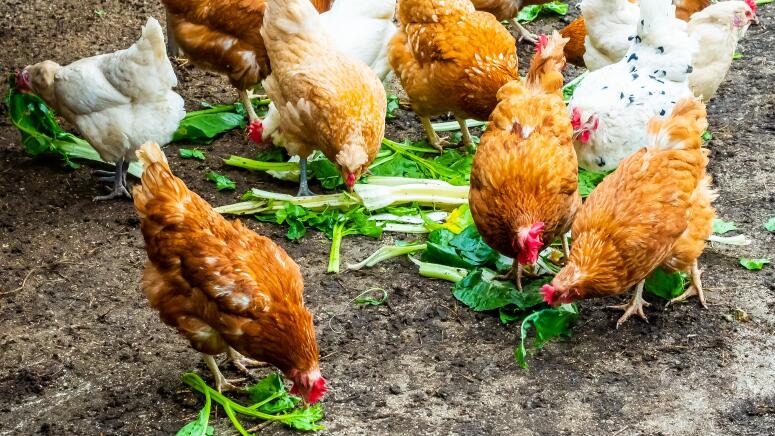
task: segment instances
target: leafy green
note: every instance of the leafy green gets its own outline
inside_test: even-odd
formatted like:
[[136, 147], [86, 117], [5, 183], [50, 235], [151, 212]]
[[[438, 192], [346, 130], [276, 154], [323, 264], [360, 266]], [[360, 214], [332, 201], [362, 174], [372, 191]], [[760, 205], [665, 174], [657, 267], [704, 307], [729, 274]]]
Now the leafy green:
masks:
[[520, 345], [515, 348], [514, 354], [517, 361], [522, 368], [527, 368], [528, 366], [525, 359], [527, 355], [527, 350], [526, 345], [528, 332], [530, 328], [531, 324], [535, 327], [536, 335], [532, 345], [534, 349], [541, 349], [545, 343], [553, 338], [562, 336], [569, 337], [571, 333], [571, 327], [575, 322], [579, 315], [577, 306], [575, 304], [565, 304], [557, 308], [547, 308], [531, 314], [523, 319], [520, 330]]
[[208, 390], [204, 390], [205, 400], [205, 404], [198, 414], [197, 419], [187, 424], [176, 433], [176, 436], [212, 436], [214, 433], [214, 428], [208, 425], [209, 423], [209, 417], [211, 410], [211, 398]]
[[532, 22], [544, 11], [550, 11], [559, 15], [565, 15], [568, 11], [568, 5], [559, 1], [554, 1], [552, 2], [543, 4], [531, 5], [526, 6], [520, 10], [516, 18], [519, 22]]
[[188, 159], [194, 158], [202, 161], [206, 160], [206, 156], [201, 150], [197, 149], [180, 148], [179, 150], [181, 158]]
[[[372, 288], [363, 292], [356, 297], [353, 301], [355, 304], [364, 305], [381, 305], [387, 302], [388, 298], [388, 294], [386, 290], [379, 288]], [[379, 297], [375, 297], [375, 295], [379, 295]]]
[[763, 269], [764, 265], [768, 264], [771, 262], [769, 259], [761, 258], [752, 259], [748, 258], [740, 258], [740, 264], [744, 267], [749, 270], [759, 270]]
[[764, 227], [767, 231], [771, 232], [775, 232], [775, 217], [771, 217], [764, 225]]
[[590, 195], [597, 185], [601, 183], [606, 176], [612, 172], [598, 173], [588, 171], [582, 168], [579, 168], [579, 191], [582, 197], [586, 197]]
[[397, 95], [391, 94], [387, 96], [387, 104], [386, 119], [390, 120], [396, 118], [396, 115], [393, 113], [400, 107], [399, 103], [399, 99]]
[[706, 142], [711, 140], [712, 138], [713, 137], [711, 132], [710, 131], [706, 131], [702, 134], [701, 138]]
[[756, 0], [755, 3], [758, 6], [769, 4], [773, 2], [774, 0]]
[[357, 264], [352, 264], [348, 265], [348, 269], [353, 270], [358, 270], [367, 267], [372, 267], [378, 263], [388, 259], [413, 253], [419, 251], [424, 251], [428, 245], [416, 242], [409, 244], [403, 244], [391, 246], [384, 246], [380, 248], [373, 254]]
[[236, 190], [236, 183], [224, 175], [222, 175], [214, 171], [210, 171], [207, 173], [206, 180], [216, 183], [216, 189], [220, 191], [225, 190]]
[[[173, 134], [172, 142], [185, 141], [199, 143], [210, 143], [218, 136], [231, 130], [238, 128], [245, 128], [247, 123], [245, 118], [246, 114], [243, 104], [239, 103], [214, 106], [203, 102], [203, 106], [207, 107], [207, 109], [187, 113], [174, 135]], [[269, 100], [253, 100], [254, 105], [261, 107], [269, 104]]]
[[722, 235], [731, 231], [737, 230], [736, 224], [733, 222], [728, 222], [721, 219], [715, 218], [712, 223], [712, 230], [714, 234]]
[[655, 270], [646, 278], [645, 285], [645, 290], [665, 300], [670, 300], [683, 294], [686, 280], [686, 275], [680, 272], [668, 273], [660, 267]]
[[[319, 403], [310, 407], [300, 408], [293, 408], [300, 402], [298, 398], [290, 396], [286, 391], [278, 374], [271, 375], [259, 382], [260, 386], [247, 388], [251, 398], [258, 403], [249, 406], [245, 406], [230, 399], [209, 386], [196, 373], [185, 373], [182, 380], [192, 388], [210, 398], [223, 407], [226, 414], [234, 426], [241, 435], [248, 436], [247, 432], [238, 419], [237, 414], [268, 421], [275, 421], [297, 430], [311, 431], [324, 430], [323, 426], [316, 423], [323, 418], [323, 409]], [[208, 400], [205, 407], [209, 405]]]
[[420, 258], [424, 262], [435, 263], [459, 268], [472, 269], [477, 267], [488, 266], [496, 268], [496, 261], [500, 258], [500, 254], [495, 251], [484, 242], [475, 226], [471, 225], [457, 235], [446, 228], [441, 228], [433, 231], [428, 235], [427, 247]]
[[410, 260], [419, 267], [419, 274], [424, 277], [449, 281], [453, 283], [456, 283], [464, 279], [468, 275], [468, 270], [461, 268], [457, 268], [438, 264], [419, 261], [413, 257], [409, 256]]
[[738, 60], [743, 58], [743, 55], [741, 53], [737, 52], [735, 52], [732, 57], [733, 60]]
[[544, 303], [543, 297], [539, 291], [540, 287], [549, 282], [551, 278], [543, 278], [530, 282], [523, 287], [523, 291], [519, 291], [512, 281], [501, 281], [495, 279], [495, 272], [481, 268], [473, 271], [453, 287], [453, 296], [474, 311], [488, 311], [515, 306], [511, 309], [526, 310]]
[[[9, 117], [14, 125], [20, 132], [22, 145], [29, 156], [37, 156], [48, 152], [60, 154], [67, 165], [72, 168], [81, 167], [73, 159], [84, 159], [105, 163], [94, 148], [86, 141], [62, 129], [57, 122], [55, 114], [49, 109], [41, 98], [31, 93], [22, 93], [16, 88], [15, 77], [11, 74], [8, 79], [9, 91], [4, 102], [8, 110]], [[138, 178], [143, 173], [140, 163], [134, 162], [129, 165], [129, 172]]]

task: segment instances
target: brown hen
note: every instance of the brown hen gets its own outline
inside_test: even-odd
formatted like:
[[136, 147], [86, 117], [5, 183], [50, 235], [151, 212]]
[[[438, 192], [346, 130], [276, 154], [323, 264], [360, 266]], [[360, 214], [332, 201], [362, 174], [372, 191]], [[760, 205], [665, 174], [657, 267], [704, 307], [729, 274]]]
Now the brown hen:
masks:
[[623, 161], [615, 172], [605, 178], [580, 209], [572, 228], [573, 244], [568, 263], [544, 289], [545, 300], [551, 304], [566, 303], [574, 300], [616, 295], [636, 286], [635, 295], [629, 304], [617, 307], [626, 311], [617, 323], [617, 327], [635, 313], [645, 319], [643, 306], [648, 304], [642, 298], [645, 279], [659, 265], [669, 270], [680, 270], [690, 274], [692, 287], [679, 300], [695, 294], [704, 302], [697, 260], [704, 248], [705, 240], [712, 232], [712, 222], [715, 212], [710, 204], [716, 195], [709, 188], [710, 178], [704, 173], [708, 160], [701, 147], [701, 134], [707, 126], [705, 106], [693, 98], [680, 100], [669, 117], [652, 119], [648, 127], [649, 145]]
[[162, 151], [156, 144], [147, 143], [136, 153], [144, 166], [142, 185], [134, 188], [134, 203], [141, 220], [141, 227], [148, 256], [143, 279], [143, 290], [164, 323], [177, 329], [202, 356], [212, 373], [218, 389], [232, 387], [219, 370], [213, 355], [228, 352], [231, 358], [239, 357], [238, 353], [274, 365], [295, 383], [293, 390], [310, 403], [318, 401], [326, 389], [318, 364], [318, 350], [312, 316], [303, 303], [303, 282], [298, 265], [277, 244], [245, 227], [238, 221], [227, 221], [172, 173]]
[[431, 144], [440, 149], [447, 143], [438, 137], [431, 126], [430, 117], [451, 111], [460, 124], [465, 145], [472, 145], [472, 140], [465, 122], [466, 117], [485, 121], [498, 103], [496, 96], [499, 89], [508, 82], [519, 78], [515, 40], [507, 30], [489, 13], [475, 11], [469, 0], [400, 0], [398, 7], [399, 30], [390, 43], [389, 59], [411, 101], [412, 108], [419, 116]]
[[490, 123], [477, 150], [472, 169], [469, 201], [474, 221], [486, 242], [504, 255], [515, 258], [514, 269], [517, 286], [521, 289], [522, 265], [534, 264], [543, 245], [552, 243], [556, 237], [561, 237], [568, 253], [564, 235], [569, 229], [581, 201], [578, 191], [578, 169], [572, 136], [573, 130], [561, 90], [564, 78], [560, 72], [564, 65], [563, 47], [566, 41], [556, 31], [551, 39], [541, 36], [525, 83], [515, 80], [504, 86], [498, 94], [499, 103], [490, 118]]
[[[248, 90], [259, 83], [270, 73], [270, 65], [260, 32], [262, 26], [266, 0], [161, 0], [166, 7], [169, 41], [172, 49], [179, 48], [193, 64], [205, 69], [225, 75], [237, 90], [250, 118], [251, 123], [255, 122], [258, 118], [250, 102]], [[310, 0], [320, 13], [330, 8], [334, 0]], [[250, 136], [257, 140], [261, 136], [259, 130]], [[253, 125], [251, 131], [258, 130], [257, 125]]]

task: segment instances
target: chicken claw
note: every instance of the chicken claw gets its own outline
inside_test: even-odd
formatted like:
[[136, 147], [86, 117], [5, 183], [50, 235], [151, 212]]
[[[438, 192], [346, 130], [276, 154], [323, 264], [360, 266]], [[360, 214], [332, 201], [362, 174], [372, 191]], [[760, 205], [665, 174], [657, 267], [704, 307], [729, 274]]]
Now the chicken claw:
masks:
[[213, 356], [204, 353], [200, 353], [204, 361], [212, 373], [216, 389], [220, 392], [224, 392], [239, 389], [232, 383], [237, 383], [245, 380], [244, 378], [240, 379], [233, 379], [229, 380], [225, 378], [219, 369], [217, 364]]
[[430, 145], [437, 149], [441, 152], [445, 146], [449, 146], [451, 144], [444, 138], [440, 138], [437, 134], [433, 128], [429, 118], [425, 117], [421, 117], [421, 122], [428, 138]]
[[238, 92], [241, 99], [244, 107], [247, 112], [250, 123], [256, 122], [259, 118], [256, 113], [251, 101], [251, 97], [249, 92], [245, 90], [239, 90]]
[[538, 41], [538, 36], [534, 34], [525, 28], [522, 24], [518, 22], [516, 18], [513, 21], [520, 35], [518, 42], [525, 41], [531, 44], [535, 45]]
[[248, 376], [252, 376], [248, 367], [265, 367], [269, 365], [269, 364], [265, 362], [261, 362], [256, 360], [247, 358], [232, 348], [229, 348], [228, 353], [227, 351], [228, 356], [226, 361], [231, 363], [239, 370]]
[[97, 201], [110, 200], [119, 197], [125, 197], [132, 199], [131, 193], [127, 189], [126, 177], [128, 172], [129, 162], [121, 158], [116, 164], [116, 168], [114, 172], [98, 170], [94, 172], [95, 175], [102, 176], [98, 179], [103, 182], [113, 183], [113, 188], [110, 194], [94, 197], [92, 201]]
[[691, 285], [684, 293], [675, 298], [674, 298], [667, 303], [668, 306], [674, 303], [684, 301], [693, 296], [697, 296], [703, 308], [708, 309], [701, 281], [701, 275], [702, 271], [699, 270], [697, 260], [695, 260], [692, 266], [690, 277]]
[[631, 301], [625, 304], [612, 306], [608, 306], [609, 309], [622, 310], [625, 312], [618, 320], [616, 326], [617, 329], [634, 314], [636, 314], [645, 321], [649, 322], [644, 312], [643, 308], [652, 305], [645, 301], [642, 296], [645, 283], [645, 281], [641, 281], [638, 285]]
[[474, 144], [470, 132], [466, 123], [466, 119], [462, 117], [456, 117], [455, 118], [459, 124], [461, 131], [462, 141], [465, 148], [472, 147]]

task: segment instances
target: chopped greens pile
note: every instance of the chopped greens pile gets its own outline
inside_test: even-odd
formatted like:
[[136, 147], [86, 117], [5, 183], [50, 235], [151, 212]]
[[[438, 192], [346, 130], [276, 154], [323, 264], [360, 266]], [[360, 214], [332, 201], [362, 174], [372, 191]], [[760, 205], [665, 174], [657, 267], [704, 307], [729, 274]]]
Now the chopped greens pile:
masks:
[[276, 373], [272, 373], [259, 382], [247, 388], [248, 393], [253, 404], [249, 406], [245, 406], [227, 397], [209, 386], [196, 373], [185, 373], [182, 381], [196, 391], [202, 393], [205, 397], [205, 403], [196, 420], [187, 424], [177, 432], [177, 436], [203, 436], [212, 435], [214, 431], [213, 427], [209, 425], [209, 418], [212, 407], [211, 402], [214, 401], [222, 407], [237, 431], [244, 436], [250, 435], [238, 419], [237, 414], [266, 421], [278, 422], [294, 429], [308, 431], [316, 431], [325, 429], [322, 425], [317, 424], [323, 417], [323, 409], [319, 403], [309, 407], [298, 407], [301, 402], [300, 398], [290, 395], [285, 388], [282, 378]]
[[[187, 113], [173, 136], [172, 142], [185, 141], [195, 143], [210, 144], [218, 136], [228, 131], [238, 128], [244, 129], [247, 124], [246, 118], [247, 114], [242, 103], [238, 103], [214, 106], [203, 101], [201, 105], [207, 109]], [[257, 114], [261, 115], [266, 112], [269, 100], [265, 99], [261, 100], [253, 99], [252, 102], [257, 110]]]

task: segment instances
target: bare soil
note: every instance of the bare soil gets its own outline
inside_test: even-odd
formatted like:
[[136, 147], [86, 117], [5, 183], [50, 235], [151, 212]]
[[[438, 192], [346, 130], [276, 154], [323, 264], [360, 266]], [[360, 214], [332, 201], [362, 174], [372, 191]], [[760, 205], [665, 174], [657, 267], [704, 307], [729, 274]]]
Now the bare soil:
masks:
[[[720, 217], [733, 221], [755, 241], [750, 247], [709, 246], [701, 260], [711, 308], [703, 311], [695, 301], [666, 309], [660, 300], [647, 310], [649, 323], [636, 319], [615, 330], [618, 314], [603, 309], [617, 299], [584, 302], [572, 339], [551, 343], [529, 360], [530, 369], [519, 369], [511, 355], [518, 336], [515, 328], [500, 325], [495, 315], [473, 313], [455, 301], [448, 283], [423, 279], [406, 260], [388, 262], [373, 270], [330, 275], [325, 273], [329, 243], [323, 236], [312, 232], [299, 243], [286, 241], [281, 227], [249, 221], [248, 226], [280, 243], [303, 268], [307, 304], [315, 315], [324, 372], [333, 387], [324, 400], [328, 432], [335, 434], [746, 434], [772, 434], [775, 423], [775, 267], [752, 273], [738, 265], [739, 256], [775, 258], [775, 237], [761, 226], [775, 211], [775, 96], [770, 87], [774, 82], [775, 6], [760, 7], [763, 26], [753, 27], [738, 49], [742, 54], [709, 109], [713, 135], [711, 169], [720, 197], [716, 204]], [[185, 371], [195, 370], [210, 380], [206, 368], [188, 344], [161, 323], [138, 289], [145, 255], [134, 209], [129, 201], [95, 203], [90, 199], [101, 192], [88, 167], [66, 170], [57, 158], [28, 158], [20, 147], [18, 134], [2, 111], [0, 120], [0, 434], [172, 434], [195, 416], [202, 402], [179, 379]], [[158, 1], [6, 0], [0, 4], [0, 71], [4, 75], [23, 65], [51, 58], [62, 63], [130, 46], [147, 16], [164, 17]], [[239, 132], [230, 133], [206, 148], [207, 162], [178, 159], [177, 144], [168, 149], [174, 171], [215, 206], [235, 202], [242, 191], [254, 187], [293, 192], [294, 186], [223, 166], [220, 159], [231, 154], [250, 156], [256, 151]], [[237, 98], [224, 79], [189, 66], [179, 67], [180, 91], [192, 111], [203, 101], [230, 102]], [[391, 139], [420, 138], [421, 132], [414, 114], [403, 111], [387, 130]], [[343, 246], [344, 262], [363, 259], [382, 243], [370, 239], [350, 237]], [[376, 285], [390, 293], [390, 305], [362, 308], [349, 303], [361, 291]], [[218, 193], [203, 177], [208, 167], [219, 170], [238, 182], [238, 193]], [[545, 18], [527, 27], [545, 32], [571, 19]], [[218, 434], [235, 434], [221, 410], [215, 422]], [[750, 322], [729, 321], [726, 317], [739, 307], [751, 316]], [[266, 434], [289, 432], [275, 424], [262, 430]], [[528, 59], [530, 48], [521, 47], [522, 59]]]

